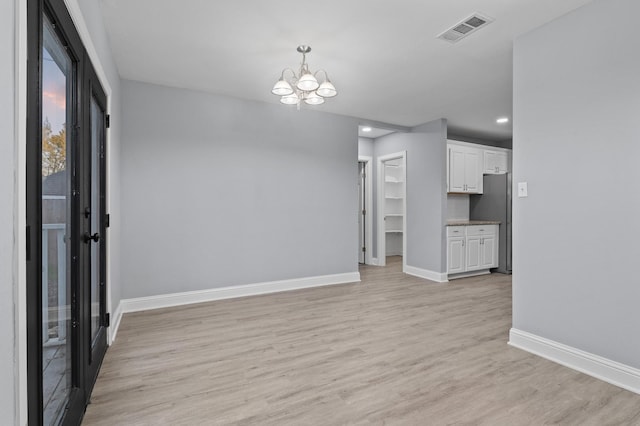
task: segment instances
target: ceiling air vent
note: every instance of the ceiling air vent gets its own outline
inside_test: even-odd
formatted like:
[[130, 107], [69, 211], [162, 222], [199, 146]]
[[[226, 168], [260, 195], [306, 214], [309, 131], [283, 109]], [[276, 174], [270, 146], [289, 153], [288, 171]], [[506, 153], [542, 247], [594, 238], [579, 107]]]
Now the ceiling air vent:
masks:
[[484, 27], [493, 21], [493, 19], [481, 14], [476, 13], [453, 26], [453, 27], [445, 31], [436, 37], [449, 42], [454, 43]]

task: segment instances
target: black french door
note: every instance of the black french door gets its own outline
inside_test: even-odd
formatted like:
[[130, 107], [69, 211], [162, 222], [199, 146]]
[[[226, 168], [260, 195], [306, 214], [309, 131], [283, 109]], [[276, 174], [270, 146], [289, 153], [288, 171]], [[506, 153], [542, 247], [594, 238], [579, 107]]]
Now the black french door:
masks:
[[79, 424], [81, 420], [107, 346], [108, 316], [106, 312], [106, 204], [106, 97], [78, 34], [62, 0], [27, 0], [28, 31], [27, 140], [27, 368], [30, 425]]
[[106, 111], [106, 96], [90, 62], [85, 69], [85, 126], [82, 177], [80, 187], [85, 196], [81, 198], [82, 218], [82, 238], [81, 278], [82, 298], [84, 305], [82, 321], [86, 339], [83, 343], [87, 349], [85, 385], [89, 395], [97, 377], [98, 371], [107, 348], [107, 329], [109, 321], [106, 309], [106, 141], [107, 116]]

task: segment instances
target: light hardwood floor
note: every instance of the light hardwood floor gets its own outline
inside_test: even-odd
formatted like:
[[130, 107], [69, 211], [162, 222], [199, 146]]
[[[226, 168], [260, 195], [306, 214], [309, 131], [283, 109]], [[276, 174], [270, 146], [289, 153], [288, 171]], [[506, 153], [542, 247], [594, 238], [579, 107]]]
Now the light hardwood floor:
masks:
[[640, 425], [640, 396], [506, 345], [511, 321], [511, 278], [500, 274], [439, 284], [402, 274], [400, 261], [393, 259], [387, 267], [361, 267], [362, 282], [129, 314], [124, 316], [115, 344], [108, 350], [83, 425], [340, 425], [344, 424], [453, 425]]

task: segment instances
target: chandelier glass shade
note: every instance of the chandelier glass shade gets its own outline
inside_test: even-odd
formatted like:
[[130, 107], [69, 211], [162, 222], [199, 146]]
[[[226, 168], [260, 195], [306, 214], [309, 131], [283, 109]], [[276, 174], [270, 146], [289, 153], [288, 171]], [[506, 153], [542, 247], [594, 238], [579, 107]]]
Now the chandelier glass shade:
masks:
[[[306, 61], [306, 54], [310, 52], [312, 48], [302, 45], [297, 48], [298, 52], [302, 54], [302, 62], [298, 74], [290, 68], [287, 68], [282, 71], [280, 78], [273, 87], [272, 92], [273, 94], [281, 97], [280, 102], [284, 104], [300, 106], [301, 102], [311, 105], [319, 105], [325, 102], [325, 98], [333, 97], [337, 95], [337, 91], [329, 79], [325, 70], [319, 70], [314, 73], [311, 72]], [[319, 76], [323, 77], [321, 84], [318, 80]]]

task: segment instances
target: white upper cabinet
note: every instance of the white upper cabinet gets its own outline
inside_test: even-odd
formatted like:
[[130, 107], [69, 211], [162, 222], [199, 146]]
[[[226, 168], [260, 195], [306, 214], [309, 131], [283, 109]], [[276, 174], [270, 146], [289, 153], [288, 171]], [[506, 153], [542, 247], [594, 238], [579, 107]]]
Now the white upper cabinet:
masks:
[[465, 186], [465, 171], [464, 167], [465, 155], [463, 151], [454, 149], [453, 147], [448, 147], [448, 192], [464, 192]]
[[483, 175], [488, 174], [504, 174], [510, 172], [510, 156], [511, 150], [507, 149], [491, 147], [452, 140], [447, 140], [447, 193], [472, 194], [483, 194]]
[[450, 144], [448, 147], [448, 193], [482, 193], [482, 174], [480, 170], [481, 164], [482, 152], [480, 149]]
[[508, 163], [509, 164], [508, 152], [495, 150], [485, 149], [483, 155], [483, 174], [503, 174], [509, 171]]
[[481, 152], [472, 148], [465, 156], [465, 178], [467, 186], [466, 188], [466, 192], [473, 193], [482, 193], [482, 184], [483, 180], [480, 172], [481, 156]]

